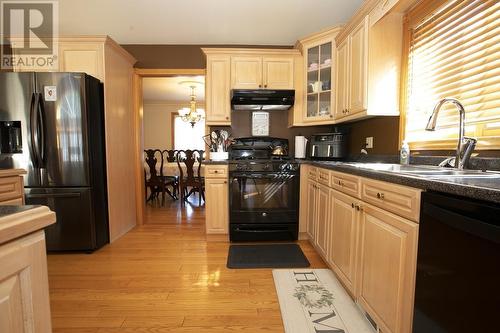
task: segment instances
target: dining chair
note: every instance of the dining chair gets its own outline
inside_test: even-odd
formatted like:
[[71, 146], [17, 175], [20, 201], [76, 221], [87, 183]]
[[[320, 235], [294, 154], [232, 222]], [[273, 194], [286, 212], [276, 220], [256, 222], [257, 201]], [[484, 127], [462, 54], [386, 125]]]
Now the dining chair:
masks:
[[[176, 201], [177, 197], [175, 192], [176, 186], [176, 178], [171, 176], [163, 176], [163, 170], [164, 160], [162, 151], [158, 149], [149, 149], [144, 151], [145, 155], [145, 161], [149, 170], [149, 176], [146, 169], [145, 172], [146, 201], [146, 202], [151, 201], [154, 199], [158, 199], [161, 192], [162, 196], [162, 206], [165, 202], [165, 192]], [[150, 194], [148, 198], [147, 194], [147, 189], [149, 188]], [[171, 192], [169, 186], [173, 187]]]
[[176, 155], [178, 151], [179, 150], [169, 150], [167, 149], [162, 152], [164, 156], [164, 160], [168, 161], [166, 162], [172, 163], [176, 161]]
[[[205, 201], [205, 193], [204, 177], [201, 177], [201, 164], [204, 154], [204, 150], [179, 150], [176, 155], [176, 158], [179, 170], [180, 178], [180, 190], [181, 202], [182, 206], [192, 193], [199, 192], [199, 206], [201, 206], [201, 200]], [[197, 171], [194, 170], [194, 166], [196, 162], [198, 162]], [[182, 165], [183, 163], [185, 167], [185, 171]], [[188, 187], [191, 187], [189, 191], [188, 193]]]
[[[162, 155], [163, 157], [164, 163], [175, 163], [176, 161], [176, 155], [178, 150], [171, 150], [167, 149], [162, 151]], [[175, 178], [173, 193], [177, 198], [179, 191], [179, 175], [176, 174], [170, 175], [165, 172], [168, 170], [170, 170], [170, 168], [164, 168], [162, 173], [166, 176], [170, 176]]]

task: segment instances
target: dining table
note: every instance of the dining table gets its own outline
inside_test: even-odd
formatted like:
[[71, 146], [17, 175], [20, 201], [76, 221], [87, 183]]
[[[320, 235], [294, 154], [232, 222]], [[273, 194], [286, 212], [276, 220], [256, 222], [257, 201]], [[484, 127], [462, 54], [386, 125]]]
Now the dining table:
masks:
[[[163, 164], [163, 175], [166, 176], [180, 176], [180, 172], [179, 167], [176, 162], [168, 162]], [[197, 162], [193, 165], [194, 175], [197, 176], [197, 171], [200, 163]], [[187, 174], [187, 168], [185, 164], [181, 162], [181, 167], [185, 177]], [[148, 165], [144, 162], [144, 167], [146, 171], [146, 179], [149, 179], [149, 169]], [[204, 174], [204, 166], [202, 163], [200, 171], [200, 174], [203, 178]], [[156, 171], [157, 169], [158, 174], [160, 174], [160, 165], [159, 162], [156, 166]]]

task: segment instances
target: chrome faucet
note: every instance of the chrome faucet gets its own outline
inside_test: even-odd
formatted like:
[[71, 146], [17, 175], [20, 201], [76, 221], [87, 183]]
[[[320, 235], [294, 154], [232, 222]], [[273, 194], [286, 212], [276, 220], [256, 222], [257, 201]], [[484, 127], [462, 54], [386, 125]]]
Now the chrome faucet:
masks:
[[451, 103], [455, 105], [459, 112], [459, 135], [455, 157], [449, 158], [438, 165], [441, 166], [452, 166], [459, 169], [464, 169], [468, 162], [477, 142], [476, 138], [465, 137], [465, 110], [462, 104], [456, 98], [444, 98], [439, 101], [434, 108], [432, 115], [430, 117], [426, 127], [426, 131], [434, 131], [436, 126], [438, 114], [442, 106], [447, 103]]

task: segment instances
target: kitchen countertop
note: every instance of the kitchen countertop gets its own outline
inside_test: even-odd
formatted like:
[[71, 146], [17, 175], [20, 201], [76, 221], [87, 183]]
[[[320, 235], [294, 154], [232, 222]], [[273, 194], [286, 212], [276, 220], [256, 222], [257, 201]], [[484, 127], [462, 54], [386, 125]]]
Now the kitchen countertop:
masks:
[[3, 206], [0, 206], [0, 244], [2, 244], [44, 228], [49, 225], [55, 223], [56, 219], [55, 213], [45, 206], [33, 206], [29, 205], [21, 206], [12, 206], [7, 205]]
[[12, 169], [0, 169], [0, 177], [18, 176], [21, 175], [26, 174], [26, 171], [23, 169], [14, 169], [10, 168]]
[[210, 160], [204, 160], [203, 159], [202, 164], [209, 165], [227, 165], [229, 164], [229, 160], [212, 160], [208, 159]]
[[387, 171], [364, 169], [340, 162], [302, 160], [299, 162], [336, 171], [343, 172], [369, 178], [426, 190], [430, 190], [440, 192], [493, 202], [500, 203], [500, 178], [494, 179], [469, 178], [465, 179], [453, 178], [438, 180]]

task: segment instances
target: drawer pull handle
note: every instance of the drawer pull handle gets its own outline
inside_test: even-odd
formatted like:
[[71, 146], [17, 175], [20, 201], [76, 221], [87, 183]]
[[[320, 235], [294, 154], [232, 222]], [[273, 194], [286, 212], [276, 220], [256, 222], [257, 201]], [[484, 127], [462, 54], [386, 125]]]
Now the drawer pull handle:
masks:
[[382, 193], [378, 192], [377, 194], [377, 198], [383, 200], [385, 196], [384, 197], [384, 193]]

